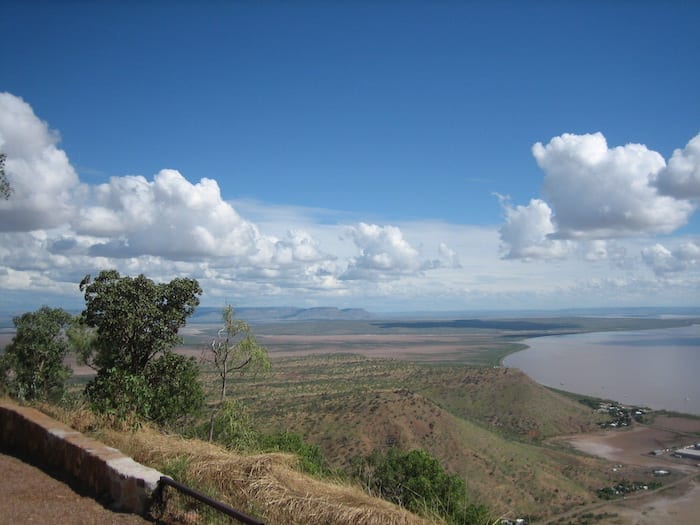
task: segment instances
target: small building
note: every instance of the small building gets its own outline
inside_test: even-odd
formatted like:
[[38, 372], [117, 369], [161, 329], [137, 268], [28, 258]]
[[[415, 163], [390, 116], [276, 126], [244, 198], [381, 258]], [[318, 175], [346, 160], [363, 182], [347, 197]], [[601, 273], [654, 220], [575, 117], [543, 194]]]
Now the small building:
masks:
[[697, 445], [690, 447], [680, 448], [675, 451], [673, 455], [680, 458], [684, 458], [696, 460], [700, 461], [700, 449], [697, 448]]

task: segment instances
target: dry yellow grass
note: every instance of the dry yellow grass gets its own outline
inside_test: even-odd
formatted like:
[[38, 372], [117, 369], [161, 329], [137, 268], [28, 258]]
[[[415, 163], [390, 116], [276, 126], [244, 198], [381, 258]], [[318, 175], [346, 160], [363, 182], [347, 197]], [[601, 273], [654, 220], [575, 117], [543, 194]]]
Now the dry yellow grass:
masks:
[[426, 520], [383, 500], [371, 497], [358, 488], [337, 482], [322, 481], [305, 475], [296, 469], [296, 457], [288, 454], [266, 454], [246, 456], [236, 454], [213, 444], [165, 434], [146, 428], [137, 432], [129, 433], [106, 430], [100, 432], [99, 438], [144, 464], [161, 469], [170, 462], [185, 460], [185, 474], [188, 479], [215, 489], [225, 503], [249, 513], [262, 517], [268, 524], [301, 524], [434, 525], [438, 522]]
[[116, 448], [143, 464], [163, 471], [169, 464], [180, 462], [185, 465], [184, 476], [190, 481], [214, 491], [222, 502], [248, 513], [262, 518], [269, 525], [281, 524], [336, 525], [437, 525], [441, 523], [420, 517], [384, 500], [370, 496], [358, 487], [337, 482], [316, 479], [297, 470], [297, 457], [291, 454], [276, 453], [252, 455], [241, 455], [211, 443], [160, 432], [147, 426], [135, 431], [130, 431], [86, 410], [68, 410], [52, 405], [39, 403], [35, 407], [80, 432], [89, 433], [106, 444]]

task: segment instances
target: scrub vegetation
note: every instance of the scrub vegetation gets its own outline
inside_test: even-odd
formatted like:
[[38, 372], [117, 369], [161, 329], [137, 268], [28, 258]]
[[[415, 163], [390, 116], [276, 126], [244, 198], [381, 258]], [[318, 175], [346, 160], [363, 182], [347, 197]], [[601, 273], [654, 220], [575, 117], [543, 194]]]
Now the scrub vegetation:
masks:
[[[196, 281], [184, 278], [158, 284], [145, 277], [123, 277], [113, 270], [80, 282], [87, 307], [78, 317], [47, 307], [15, 318], [16, 335], [0, 357], [1, 389], [19, 400], [52, 402], [43, 408], [78, 430], [89, 432], [132, 456], [269, 523], [419, 523], [486, 524], [498, 518], [540, 520], [597, 501], [599, 487], [614, 486], [609, 465], [548, 438], [594, 430], [604, 416], [570, 396], [540, 386], [517, 370], [497, 366], [502, 356], [521, 347], [520, 340], [537, 335], [640, 327], [640, 320], [546, 319], [471, 321], [376, 322], [368, 319], [249, 324], [235, 317], [233, 307], [224, 307], [217, 324], [185, 324], [199, 303], [200, 287]], [[70, 380], [65, 358], [69, 352], [95, 373]], [[658, 327], [667, 321], [647, 323], [646, 327]], [[630, 473], [643, 482], [645, 473]]]

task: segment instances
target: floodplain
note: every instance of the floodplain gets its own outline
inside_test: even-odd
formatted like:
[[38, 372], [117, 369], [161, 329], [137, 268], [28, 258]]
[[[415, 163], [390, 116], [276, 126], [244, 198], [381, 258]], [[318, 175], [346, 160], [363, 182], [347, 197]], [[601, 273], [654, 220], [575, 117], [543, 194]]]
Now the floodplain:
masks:
[[[597, 518], [574, 518], [602, 505], [595, 491], [626, 478], [645, 483], [654, 483], [654, 462], [634, 448], [634, 436], [644, 436], [639, 448], [662, 435], [670, 446], [688, 434], [649, 427], [649, 419], [626, 430], [600, 432], [599, 425], [606, 417], [577, 401], [577, 397], [543, 387], [518, 370], [500, 367], [503, 357], [524, 347], [521, 340], [537, 336], [615, 330], [637, 330], [689, 325], [698, 319], [584, 318], [571, 317], [479, 320], [320, 321], [259, 323], [253, 326], [259, 342], [268, 348], [273, 370], [264, 376], [234, 378], [230, 395], [240, 400], [263, 431], [293, 431], [321, 448], [330, 466], [341, 469], [351, 466], [354, 458], [390, 446], [428, 449], [449, 469], [465, 478], [472, 499], [490, 506], [497, 515], [510, 518], [525, 517], [532, 522], [549, 522], [574, 511], [572, 523], [629, 523], [629, 497], [625, 509], [596, 514]], [[217, 334], [217, 324], [192, 324], [183, 332], [185, 343], [180, 351], [196, 356], [206, 352], [206, 342]], [[669, 490], [648, 495], [652, 498], [686, 497], [680, 487], [693, 490], [687, 467], [671, 464], [671, 475], [662, 482]], [[602, 454], [605, 447], [618, 448], [603, 441], [602, 436], [621, 439], [623, 456]], [[700, 429], [690, 424], [689, 434], [700, 436]]]
[[[665, 515], [678, 523], [699, 510], [696, 498], [698, 466], [649, 456], [649, 449], [681, 446], [700, 437], [700, 420], [683, 416], [673, 417], [653, 413], [623, 430], [599, 430], [607, 417], [581, 401], [581, 396], [543, 387], [518, 370], [501, 366], [504, 356], [524, 348], [523, 340], [540, 336], [617, 330], [624, 331], [683, 326], [698, 322], [698, 318], [574, 317], [537, 317], [504, 319], [354, 320], [257, 321], [251, 324], [259, 342], [268, 349], [272, 371], [256, 376], [234, 374], [229, 385], [229, 396], [238, 400], [260, 432], [297, 432], [306, 442], [319, 446], [330, 470], [342, 475], [358, 457], [393, 446], [425, 449], [438, 458], [447, 470], [465, 479], [471, 501], [488, 505], [495, 516], [511, 519], [524, 518], [530, 523], [654, 523], [640, 518]], [[192, 321], [181, 332], [183, 342], [176, 351], [202, 360], [203, 379], [213, 397], [217, 378], [206, 362], [207, 349], [221, 326], [210, 318], [205, 322]], [[656, 481], [653, 470], [669, 469], [660, 489], [611, 502], [601, 501], [596, 492], [624, 480], [650, 484]], [[84, 383], [94, 371], [73, 362], [76, 383]], [[11, 332], [1, 334], [9, 341]]]

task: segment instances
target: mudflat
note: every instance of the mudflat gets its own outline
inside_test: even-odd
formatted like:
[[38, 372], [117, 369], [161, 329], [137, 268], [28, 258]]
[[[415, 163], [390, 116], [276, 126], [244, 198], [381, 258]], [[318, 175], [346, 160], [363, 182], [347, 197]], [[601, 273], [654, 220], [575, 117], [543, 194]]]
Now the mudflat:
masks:
[[[651, 425], [636, 425], [632, 428], [624, 430], [609, 430], [588, 434], [557, 438], [567, 442], [580, 451], [618, 463], [643, 467], [647, 469], [664, 469], [677, 472], [683, 476], [679, 481], [674, 482], [666, 489], [643, 496], [618, 500], [599, 508], [595, 512], [606, 512], [617, 516], [608, 523], [644, 525], [656, 525], [660, 523], [671, 523], [679, 525], [689, 525], [697, 523], [697, 518], [700, 513], [700, 484], [697, 480], [700, 475], [700, 469], [694, 461], [672, 458], [668, 452], [658, 456], [652, 455], [650, 451], [671, 449], [674, 447], [685, 446], [698, 441], [700, 432], [700, 419], [669, 416], [657, 416]], [[600, 520], [601, 525], [609, 522]]]
[[[678, 485], [667, 491], [652, 495], [646, 498], [629, 501], [623, 500], [602, 508], [597, 512], [607, 512], [618, 515], [608, 523], [620, 525], [657, 525], [661, 524], [692, 525], [697, 524], [700, 511], [700, 483], [692, 481]], [[603, 521], [601, 525], [609, 522]]]
[[345, 351], [376, 358], [407, 358], [419, 355], [432, 356], [437, 360], [448, 360], [445, 356], [457, 353], [472, 353], [482, 350], [485, 344], [492, 342], [492, 337], [483, 336], [479, 337], [472, 336], [466, 341], [463, 335], [403, 334], [389, 334], [385, 335], [375, 334], [354, 334], [350, 335], [261, 335], [258, 340], [269, 349], [271, 356], [278, 357], [329, 354]]
[[655, 450], [664, 450], [691, 444], [696, 442], [700, 433], [700, 419], [668, 416], [657, 416], [651, 425], [637, 425], [625, 430], [609, 430], [561, 438], [575, 448], [583, 452], [617, 462], [641, 466], [665, 468], [670, 467], [689, 473], [696, 472], [700, 475], [700, 469], [694, 463], [687, 461], [679, 461], [666, 454], [655, 456], [649, 453]]

